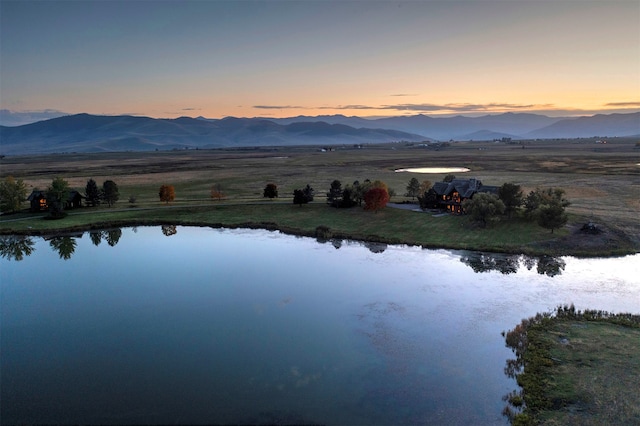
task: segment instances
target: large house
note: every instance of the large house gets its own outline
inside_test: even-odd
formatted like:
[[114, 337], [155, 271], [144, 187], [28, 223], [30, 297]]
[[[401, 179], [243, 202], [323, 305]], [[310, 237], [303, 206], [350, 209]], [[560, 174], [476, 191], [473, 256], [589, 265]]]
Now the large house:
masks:
[[498, 186], [493, 186], [483, 185], [481, 181], [475, 178], [469, 179], [454, 179], [449, 182], [436, 182], [432, 188], [436, 194], [437, 198], [437, 204], [439, 208], [448, 210], [453, 213], [459, 214], [463, 213], [461, 205], [464, 200], [472, 198], [475, 193], [488, 193], [497, 194], [498, 190]]
[[[49, 205], [47, 201], [47, 190], [33, 190], [27, 199], [30, 203], [30, 211], [45, 211], [48, 209]], [[68, 209], [79, 207], [81, 207], [84, 196], [75, 190], [70, 190], [68, 194], [67, 200], [65, 204], [65, 208]]]

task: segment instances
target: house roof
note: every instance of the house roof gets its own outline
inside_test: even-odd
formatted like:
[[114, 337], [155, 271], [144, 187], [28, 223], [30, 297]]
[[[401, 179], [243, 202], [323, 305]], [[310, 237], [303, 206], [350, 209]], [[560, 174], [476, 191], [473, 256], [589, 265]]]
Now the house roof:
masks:
[[450, 195], [455, 191], [459, 193], [462, 198], [470, 198], [477, 192], [497, 193], [498, 187], [494, 186], [483, 185], [481, 181], [472, 177], [471, 179], [454, 179], [450, 182], [436, 182], [433, 187], [434, 191], [439, 195]]
[[[33, 190], [31, 194], [27, 197], [27, 200], [30, 201], [36, 200], [42, 198], [46, 198], [47, 196], [47, 191], [45, 190]], [[69, 199], [73, 199], [78, 196], [82, 197], [80, 198], [85, 198], [81, 193], [76, 190], [70, 190], [68, 191]]]

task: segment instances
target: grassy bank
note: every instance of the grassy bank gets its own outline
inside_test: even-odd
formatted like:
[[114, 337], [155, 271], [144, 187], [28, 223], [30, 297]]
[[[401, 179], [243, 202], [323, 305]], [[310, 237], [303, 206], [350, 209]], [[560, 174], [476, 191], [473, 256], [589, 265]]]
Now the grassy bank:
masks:
[[517, 359], [509, 362], [506, 370], [516, 377], [523, 392], [511, 394], [508, 398], [510, 406], [505, 409], [513, 424], [520, 425], [544, 424], [549, 425], [623, 425], [640, 424], [640, 373], [640, 316], [627, 314], [616, 315], [595, 311], [577, 312], [571, 307], [559, 308], [554, 316], [540, 315], [525, 321], [506, 335], [507, 343], [516, 353]]
[[258, 204], [220, 204], [215, 202], [202, 206], [163, 206], [151, 208], [99, 209], [86, 208], [70, 211], [66, 218], [58, 220], [45, 220], [42, 214], [12, 215], [9, 220], [0, 221], [0, 234], [29, 234], [33, 235], [113, 227], [166, 224], [221, 227], [252, 227], [281, 230], [285, 233], [315, 237], [318, 226], [328, 227], [332, 237], [339, 238], [416, 245], [432, 248], [448, 248], [537, 255], [604, 255], [623, 254], [629, 252], [630, 248], [619, 244], [607, 245], [582, 251], [580, 245], [573, 246], [557, 243], [571, 238], [571, 232], [568, 227], [552, 234], [534, 223], [518, 219], [505, 221], [482, 228], [469, 222], [467, 217], [416, 212], [388, 207], [377, 213], [365, 211], [361, 208], [343, 209], [332, 208], [322, 203], [316, 203], [300, 206], [276, 201]]

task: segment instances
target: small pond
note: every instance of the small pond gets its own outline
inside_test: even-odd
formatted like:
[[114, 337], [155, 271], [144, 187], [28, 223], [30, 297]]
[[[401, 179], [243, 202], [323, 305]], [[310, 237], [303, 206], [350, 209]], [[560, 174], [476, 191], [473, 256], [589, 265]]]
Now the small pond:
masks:
[[605, 259], [537, 258], [339, 241], [322, 242], [260, 230], [234, 230], [164, 226], [110, 230], [48, 239], [1, 237], [0, 288], [1, 413], [3, 423], [87, 424], [221, 424], [434, 425], [504, 424], [502, 396], [517, 387], [504, 373], [505, 361], [512, 356], [500, 334], [534, 313], [549, 311], [560, 303], [618, 312], [640, 311], [640, 255]]
[[455, 173], [463, 173], [471, 171], [469, 168], [459, 167], [423, 167], [421, 168], [410, 168], [396, 169], [395, 172], [405, 172], [427, 174], [432, 174]]

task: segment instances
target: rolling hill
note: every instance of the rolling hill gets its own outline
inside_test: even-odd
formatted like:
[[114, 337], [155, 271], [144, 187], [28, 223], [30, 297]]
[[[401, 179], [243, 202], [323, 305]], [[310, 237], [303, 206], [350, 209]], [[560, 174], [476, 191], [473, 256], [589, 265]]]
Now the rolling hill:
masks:
[[0, 126], [0, 155], [40, 154], [68, 152], [136, 151], [180, 149], [262, 146], [360, 144], [400, 141], [459, 140], [489, 140], [507, 137], [514, 139], [533, 139], [630, 136], [640, 134], [640, 112], [627, 114], [598, 115], [573, 118], [553, 118], [541, 115], [509, 113], [476, 117], [432, 117], [421, 115], [373, 119], [338, 115], [313, 117], [303, 116], [280, 119], [227, 117], [222, 119], [190, 118], [162, 119], [134, 116], [101, 116], [85, 114], [70, 115], [14, 127]]
[[131, 151], [166, 150], [171, 149], [293, 145], [321, 145], [378, 143], [402, 140], [411, 141], [424, 141], [423, 136], [395, 130], [360, 128], [322, 122], [300, 122], [284, 125], [261, 119], [234, 118], [230, 117], [218, 120], [206, 120], [184, 117], [176, 119], [156, 119], [145, 117], [123, 116], [98, 116], [86, 114], [77, 114], [15, 127], [0, 126], [0, 154], [7, 155], [72, 152]]

